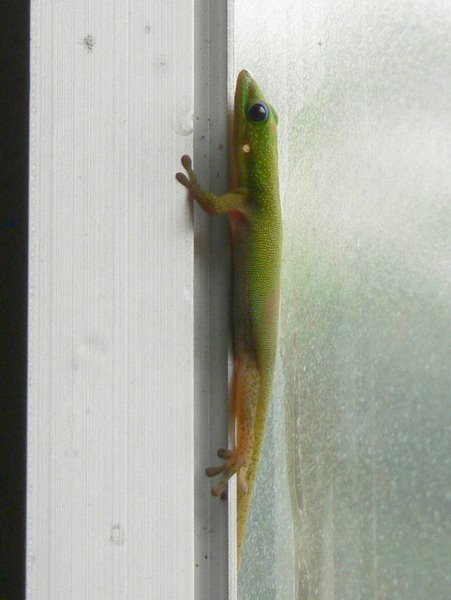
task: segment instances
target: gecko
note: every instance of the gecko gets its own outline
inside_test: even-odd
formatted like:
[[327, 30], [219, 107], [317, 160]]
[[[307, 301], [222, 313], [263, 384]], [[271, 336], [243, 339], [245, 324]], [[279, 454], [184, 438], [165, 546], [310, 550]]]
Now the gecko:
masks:
[[219, 196], [206, 191], [199, 185], [189, 156], [183, 156], [181, 162], [188, 175], [177, 173], [176, 178], [188, 190], [190, 198], [195, 200], [209, 215], [227, 215], [229, 221], [232, 261], [232, 309], [234, 366], [231, 391], [230, 412], [234, 443], [230, 449], [219, 449], [217, 455], [225, 461], [222, 465], [206, 468], [208, 477], [223, 475], [212, 489], [213, 495], [225, 497], [228, 480], [236, 473], [238, 490], [237, 529], [237, 559], [240, 564], [264, 436], [268, 410], [271, 401], [277, 346], [280, 297], [280, 278], [282, 255], [282, 219], [279, 190], [277, 132], [278, 116], [249, 72], [243, 69], [238, 75], [235, 94], [230, 151], [231, 183], [229, 191]]

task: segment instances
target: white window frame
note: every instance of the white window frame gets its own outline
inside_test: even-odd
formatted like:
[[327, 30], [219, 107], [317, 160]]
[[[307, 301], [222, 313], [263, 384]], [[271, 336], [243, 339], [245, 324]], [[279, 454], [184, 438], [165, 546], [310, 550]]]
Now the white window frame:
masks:
[[228, 333], [226, 231], [224, 222], [211, 223], [196, 208], [194, 212], [174, 176], [182, 154], [193, 154], [199, 176], [216, 192], [226, 187], [227, 81], [233, 81], [233, 61], [227, 62], [227, 4], [219, 0], [96, 2], [89, 0], [31, 0], [31, 14], [29, 338], [27, 536], [27, 596], [28, 600], [143, 598], [223, 599], [235, 597], [234, 500], [229, 501], [230, 529], [225, 505], [211, 498], [203, 470], [214, 459], [216, 448], [226, 442]]

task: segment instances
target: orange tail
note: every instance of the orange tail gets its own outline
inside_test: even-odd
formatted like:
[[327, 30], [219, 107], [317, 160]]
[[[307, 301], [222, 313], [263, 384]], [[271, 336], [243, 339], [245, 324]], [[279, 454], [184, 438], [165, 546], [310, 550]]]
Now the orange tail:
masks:
[[245, 537], [255, 479], [257, 463], [259, 452], [255, 452], [255, 432], [257, 409], [261, 385], [261, 377], [255, 359], [247, 353], [241, 353], [236, 357], [231, 400], [231, 425], [232, 439], [236, 440], [234, 449], [237, 461], [238, 493], [238, 538], [237, 542], [238, 564], [240, 563]]

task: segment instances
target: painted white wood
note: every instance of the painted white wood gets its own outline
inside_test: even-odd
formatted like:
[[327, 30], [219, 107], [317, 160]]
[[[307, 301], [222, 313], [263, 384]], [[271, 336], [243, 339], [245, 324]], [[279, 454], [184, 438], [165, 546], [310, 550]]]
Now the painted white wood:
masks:
[[30, 302], [27, 596], [28, 600], [194, 598], [193, 383], [193, 255], [192, 215], [184, 193], [174, 178], [180, 156], [192, 150], [193, 68], [193, 1], [155, 2], [144, 0], [98, 1], [32, 0], [32, 16]]

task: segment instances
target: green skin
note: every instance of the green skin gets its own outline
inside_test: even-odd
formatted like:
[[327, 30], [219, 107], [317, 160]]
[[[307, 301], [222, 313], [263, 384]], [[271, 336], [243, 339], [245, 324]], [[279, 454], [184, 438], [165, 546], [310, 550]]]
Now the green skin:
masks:
[[233, 263], [233, 326], [235, 363], [231, 407], [232, 428], [236, 442], [232, 450], [219, 449], [218, 456], [226, 461], [223, 465], [206, 469], [208, 477], [223, 473], [222, 479], [212, 490], [212, 494], [224, 497], [228, 481], [235, 472], [238, 478], [238, 563], [241, 558], [252, 497], [263, 440], [268, 407], [271, 399], [277, 344], [282, 246], [282, 221], [279, 194], [277, 136], [277, 114], [267, 102], [261, 90], [248, 72], [243, 69], [238, 76], [235, 97], [232, 150], [232, 189], [220, 197], [204, 191], [198, 184], [188, 156], [182, 157], [182, 163], [188, 174], [176, 173], [177, 180], [188, 189], [190, 196], [209, 214], [229, 214]]

